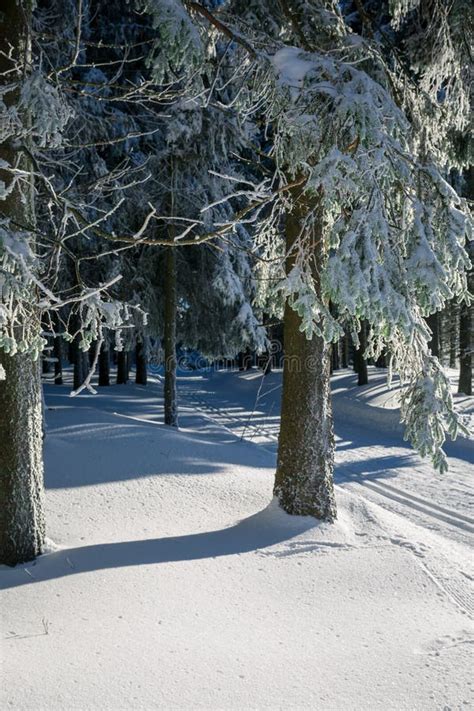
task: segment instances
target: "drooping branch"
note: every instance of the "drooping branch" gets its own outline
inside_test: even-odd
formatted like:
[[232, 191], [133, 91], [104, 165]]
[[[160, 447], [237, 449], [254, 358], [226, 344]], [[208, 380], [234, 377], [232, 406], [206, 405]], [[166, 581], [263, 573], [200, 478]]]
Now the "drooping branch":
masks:
[[257, 53], [245, 38], [235, 32], [199, 3], [189, 0], [184, 0], [184, 4], [190, 11], [203, 17], [214, 27], [221, 33], [244, 48], [253, 58], [257, 58]]

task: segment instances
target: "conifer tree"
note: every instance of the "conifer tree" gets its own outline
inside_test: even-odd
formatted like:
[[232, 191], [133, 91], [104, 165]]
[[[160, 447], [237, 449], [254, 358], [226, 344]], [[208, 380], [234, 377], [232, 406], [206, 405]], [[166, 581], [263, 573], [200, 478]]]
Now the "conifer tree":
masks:
[[[247, 82], [247, 92], [241, 92], [241, 112], [245, 120], [259, 111], [271, 140], [271, 153], [275, 166], [274, 180], [267, 183], [268, 199], [274, 209], [256, 221], [260, 241], [276, 242], [282, 220], [292, 226], [296, 217], [301, 228], [286, 247], [287, 274], [276, 286], [301, 321], [286, 318], [285, 339], [286, 357], [291, 356], [292, 333], [303, 331], [309, 340], [323, 338], [326, 343], [341, 338], [343, 324], [356, 334], [365, 319], [371, 326], [366, 355], [376, 358], [387, 348], [403, 382], [402, 413], [410, 439], [422, 454], [430, 454], [436, 467], [443, 470], [447, 464], [442, 448], [446, 430], [455, 437], [459, 426], [453, 411], [449, 385], [437, 360], [428, 353], [430, 333], [423, 319], [443, 307], [447, 299], [466, 294], [466, 280], [463, 274], [469, 263], [463, 245], [470, 228], [461, 199], [443, 178], [447, 166], [461, 163], [455, 149], [456, 137], [467, 129], [465, 63], [449, 51], [454, 37], [463, 29], [459, 22], [466, 3], [456, 1], [450, 16], [435, 13], [444, 31], [436, 32], [432, 17], [426, 17], [426, 4], [395, 2], [389, 6], [358, 2], [358, 18], [350, 10], [347, 15], [331, 0], [295, 0], [289, 3], [245, 2], [234, 1], [210, 11], [197, 3], [183, 2], [199, 26], [207, 23], [234, 41]], [[297, 453], [301, 467], [286, 457], [288, 417], [306, 424], [314, 410], [283, 405], [279, 457], [275, 491], [283, 506], [294, 513], [314, 512], [329, 519], [335, 516], [331, 490], [332, 454], [329, 399], [319, 429]], [[327, 393], [327, 354], [322, 348], [315, 367], [322, 377], [320, 393]], [[307, 472], [315, 438], [326, 454], [313, 459], [311, 474]], [[265, 200], [262, 184], [249, 197], [257, 209]], [[320, 229], [322, 248], [315, 263], [314, 231]], [[414, 32], [409, 28], [414, 13], [422, 19]], [[329, 311], [329, 301], [337, 307], [337, 320]], [[285, 365], [284, 386], [293, 377]], [[393, 38], [403, 40], [400, 52]]]
[[[9, 133], [7, 117], [29, 125], [28, 107], [21, 106], [20, 83], [24, 57], [30, 55], [30, 5], [22, 6], [14, 0], [5, 0], [0, 15], [0, 130], [6, 134], [0, 137], [0, 288], [3, 296], [0, 308], [0, 563], [12, 565], [32, 559], [43, 550], [45, 531], [43, 504], [42, 419], [39, 362], [35, 350], [41, 345], [39, 313], [27, 303], [33, 299], [31, 284], [24, 283], [21, 272], [21, 258], [30, 259], [32, 254], [32, 237], [17, 233], [21, 229], [30, 229], [34, 221], [34, 209], [32, 183], [32, 167], [25, 149], [20, 148]], [[8, 322], [7, 304], [18, 313], [14, 321]], [[14, 169], [26, 176], [21, 188]], [[32, 341], [34, 347], [28, 348], [28, 336]]]

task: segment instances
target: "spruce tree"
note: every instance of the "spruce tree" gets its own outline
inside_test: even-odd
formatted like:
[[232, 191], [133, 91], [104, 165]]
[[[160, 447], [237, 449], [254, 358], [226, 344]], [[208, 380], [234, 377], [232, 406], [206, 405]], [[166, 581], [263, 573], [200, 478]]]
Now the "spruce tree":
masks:
[[[183, 2], [200, 28], [207, 24], [234, 40], [242, 75], [247, 79], [247, 91], [240, 94], [240, 108], [244, 121], [260, 112], [275, 169], [273, 180], [267, 183], [267, 204], [274, 207], [263, 215], [258, 206], [265, 202], [265, 181], [248, 192], [250, 204], [257, 206], [258, 243], [277, 242], [281, 223], [291, 223], [296, 211], [305, 205], [308, 213], [299, 215], [300, 230], [286, 250], [291, 266], [275, 286], [301, 320], [295, 324], [309, 339], [339, 340], [343, 324], [356, 334], [365, 320], [371, 325], [366, 354], [376, 359], [385, 349], [390, 351], [392, 364], [399, 371], [403, 383], [402, 414], [409, 438], [421, 453], [430, 455], [436, 468], [445, 469], [446, 459], [442, 449], [446, 431], [455, 437], [459, 426], [453, 411], [449, 383], [428, 348], [430, 333], [423, 319], [440, 310], [454, 294], [458, 299], [467, 291], [464, 271], [469, 263], [463, 245], [469, 226], [463, 202], [444, 178], [446, 164], [456, 164], [453, 133], [465, 131], [467, 120], [464, 63], [449, 52], [465, 3], [458, 1], [448, 17], [436, 12], [436, 20], [442, 23], [443, 33], [436, 32], [431, 17], [426, 18], [425, 3], [358, 4], [358, 13], [345, 4], [343, 13], [334, 1], [299, 0], [289, 3], [245, 2], [236, 0], [214, 9], [214, 15], [196, 3]], [[300, 501], [314, 497], [313, 510], [330, 519], [335, 512], [325, 504], [329, 492], [316, 493], [303, 465], [310, 455], [309, 442], [297, 454], [303, 473], [299, 487], [294, 485], [295, 474], [277, 475], [276, 492], [285, 509], [297, 511]], [[330, 411], [326, 408], [319, 433], [312, 433], [326, 452], [320, 478], [330, 483], [333, 460], [328, 430]], [[322, 248], [315, 268], [311, 234], [322, 225]], [[281, 447], [286, 447], [287, 418], [300, 416], [290, 407], [283, 407]], [[316, 367], [327, 383], [326, 353], [322, 349]], [[419, 13], [423, 20], [411, 32], [411, 14]], [[295, 186], [308, 194], [295, 202]], [[337, 306], [337, 319], [329, 312], [329, 302]], [[285, 357], [292, 357], [289, 349], [285, 327]], [[308, 404], [306, 421], [314, 411]], [[274, 283], [280, 267], [275, 263]], [[399, 52], [394, 37], [403, 45]]]
[[[0, 102], [0, 126], [7, 132], [0, 144], [0, 283], [3, 293], [0, 311], [0, 563], [11, 565], [32, 559], [41, 552], [44, 544], [45, 528], [43, 506], [42, 416], [40, 364], [34, 347], [30, 349], [24, 339], [27, 333], [36, 347], [40, 344], [40, 320], [38, 312], [27, 303], [29, 299], [33, 300], [32, 285], [23, 282], [20, 264], [13, 258], [22, 254], [27, 258], [33, 248], [31, 232], [18, 234], [19, 228], [31, 228], [34, 222], [34, 211], [32, 178], [28, 176], [21, 189], [12, 169], [19, 168], [28, 175], [32, 169], [28, 156], [9, 135], [7, 116], [14, 116], [20, 104], [23, 60], [30, 55], [30, 7], [21, 5], [15, 0], [6, 0], [0, 13], [0, 80], [2, 87]], [[8, 305], [17, 308], [19, 315], [11, 325], [11, 331], [3, 328], [2, 316]], [[28, 126], [28, 107], [23, 107], [18, 119]]]

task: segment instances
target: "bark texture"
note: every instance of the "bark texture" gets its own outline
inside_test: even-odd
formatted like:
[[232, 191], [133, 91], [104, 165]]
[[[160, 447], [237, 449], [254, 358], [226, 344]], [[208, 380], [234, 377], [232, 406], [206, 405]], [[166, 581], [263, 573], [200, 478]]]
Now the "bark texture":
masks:
[[43, 507], [42, 415], [42, 405], [39, 361], [32, 361], [31, 356], [23, 354], [12, 357], [0, 352], [0, 362], [5, 369], [6, 379], [0, 382], [0, 563], [11, 565], [30, 560], [42, 552], [45, 530]]
[[[32, 559], [42, 551], [45, 532], [43, 508], [42, 409], [40, 363], [34, 360], [30, 354], [9, 355], [0, 350], [0, 364], [5, 371], [6, 379], [0, 382], [0, 563], [12, 565]], [[27, 8], [23, 8], [14, 0], [2, 0], [0, 16], [0, 73], [12, 69], [9, 53], [16, 60], [30, 52], [27, 31]], [[22, 200], [18, 190], [14, 189], [5, 200], [0, 201], [0, 212], [2, 217], [11, 218], [22, 224], [31, 224], [33, 220], [33, 195], [31, 178], [31, 190], [29, 196], [25, 187], [26, 200]], [[29, 162], [16, 145], [5, 141], [0, 147], [0, 158], [11, 165], [17, 165], [25, 171], [29, 170]], [[8, 107], [18, 100], [18, 92], [9, 90], [3, 97]], [[0, 179], [8, 186], [11, 181], [11, 173], [0, 169]], [[18, 77], [8, 74], [1, 79], [2, 83], [15, 81]]]
[[[319, 519], [331, 521], [337, 516], [333, 485], [334, 443], [330, 385], [330, 345], [325, 343], [322, 338], [315, 336], [309, 341], [300, 329], [301, 317], [286, 302], [284, 317], [284, 332], [285, 354], [283, 369], [283, 381], [281, 421], [274, 492], [284, 510], [290, 514], [314, 516]], [[287, 215], [285, 231], [288, 257], [287, 272], [291, 269], [294, 257], [292, 248], [300, 233], [302, 221], [310, 208], [306, 197], [294, 195], [296, 203], [292, 213]], [[318, 268], [321, 264], [323, 247], [320, 226], [311, 234], [311, 248], [314, 256], [313, 275], [316, 288], [319, 292]]]

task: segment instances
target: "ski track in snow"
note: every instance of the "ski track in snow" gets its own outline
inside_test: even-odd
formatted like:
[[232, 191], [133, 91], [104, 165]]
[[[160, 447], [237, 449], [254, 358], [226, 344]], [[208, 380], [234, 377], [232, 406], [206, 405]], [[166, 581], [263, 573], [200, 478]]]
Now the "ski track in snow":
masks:
[[[447, 524], [465, 534], [474, 534], [474, 518], [450, 508], [425, 499], [414, 493], [387, 483], [379, 478], [368, 480], [358, 477], [357, 482], [344, 485], [336, 484], [336, 490], [347, 487], [366, 500], [381, 505], [398, 514], [415, 518], [417, 528], [433, 529], [432, 522]], [[181, 392], [189, 406], [199, 408], [204, 415], [216, 424], [224, 427], [234, 435], [249, 442], [256, 442], [269, 452], [275, 453], [278, 441], [278, 423], [271, 430], [265, 423], [265, 413], [257, 410], [259, 402], [254, 402], [254, 408], [250, 413], [243, 407], [239, 408], [238, 401], [232, 403], [232, 410], [218, 405], [218, 397], [212, 402], [205, 395], [205, 390], [188, 388], [184, 377], [181, 383]], [[404, 537], [392, 536], [389, 541], [410, 551], [433, 581], [453, 603], [470, 616], [474, 618], [474, 596], [472, 582], [474, 577], [452, 564], [448, 556], [439, 555], [434, 545], [414, 544]], [[350, 449], [346, 456], [340, 457], [336, 446], [336, 482], [338, 464], [342, 463], [348, 470], [354, 461], [363, 463], [366, 459], [364, 453], [358, 453], [357, 449]], [[387, 446], [371, 446], [371, 455], [386, 456]], [[361, 402], [358, 414], [358, 426], [364, 419], [364, 409], [371, 406]], [[272, 387], [261, 395], [260, 402], [278, 388]], [[251, 424], [255, 414], [259, 416], [263, 423]], [[450, 528], [442, 527], [441, 533], [450, 536]], [[425, 551], [430, 547], [429, 563], [425, 559]], [[337, 430], [337, 404], [335, 408], [336, 432]], [[464, 542], [471, 543], [471, 539], [463, 536]], [[393, 501], [402, 507], [389, 506]], [[440, 527], [436, 526], [435, 530], [440, 534]], [[370, 492], [377, 496], [366, 496]], [[416, 478], [412, 478], [412, 483], [416, 483]], [[408, 450], [408, 445], [404, 444], [404, 448]]]
[[[425, 500], [414, 494], [377, 480], [371, 481], [358, 480], [358, 485], [369, 488], [380, 495], [398, 502], [409, 508], [416, 510], [430, 517], [447, 523], [470, 533], [474, 533], [474, 518], [461, 514], [454, 510]], [[185, 392], [186, 399], [191, 406], [196, 406], [210, 419], [217, 424], [223, 426], [230, 432], [241, 438], [253, 443], [257, 438], [267, 444], [278, 443], [278, 436], [262, 425], [251, 425], [251, 416], [236, 417], [226, 409], [220, 409], [214, 406], [207, 400], [203, 398], [201, 392], [191, 390]], [[350, 462], [356, 459], [364, 462], [364, 456], [351, 452]], [[383, 452], [384, 450], [381, 446], [378, 451]], [[336, 462], [339, 459], [336, 454]]]

